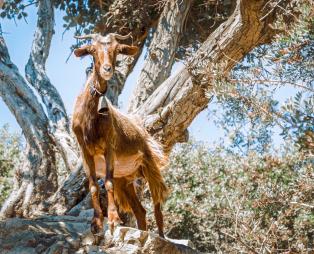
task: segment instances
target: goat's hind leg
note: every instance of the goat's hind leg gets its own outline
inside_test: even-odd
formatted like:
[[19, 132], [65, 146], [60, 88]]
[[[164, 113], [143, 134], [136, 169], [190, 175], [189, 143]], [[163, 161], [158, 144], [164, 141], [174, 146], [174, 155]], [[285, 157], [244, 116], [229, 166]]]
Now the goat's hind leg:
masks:
[[147, 230], [146, 215], [146, 211], [144, 207], [141, 204], [137, 196], [135, 191], [133, 182], [127, 184], [125, 180], [126, 186], [125, 184], [124, 190], [124, 194], [126, 195], [128, 202], [132, 209], [133, 213], [135, 216], [137, 221], [137, 225], [140, 230]]
[[163, 220], [163, 215], [161, 209], [161, 204], [159, 203], [155, 204], [154, 205], [154, 213], [158, 229], [159, 236], [163, 238], [164, 238], [164, 234], [163, 229], [164, 225]]

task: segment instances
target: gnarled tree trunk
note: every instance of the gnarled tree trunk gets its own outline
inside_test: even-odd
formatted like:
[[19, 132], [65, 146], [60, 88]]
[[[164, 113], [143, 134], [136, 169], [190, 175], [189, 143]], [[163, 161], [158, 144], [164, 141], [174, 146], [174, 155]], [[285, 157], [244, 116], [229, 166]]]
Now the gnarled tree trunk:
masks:
[[30, 56], [25, 68], [26, 78], [29, 83], [35, 88], [46, 108], [50, 126], [50, 131], [59, 151], [60, 152], [65, 163], [66, 168], [69, 172], [74, 170], [77, 165], [78, 155], [75, 142], [70, 135], [69, 124], [69, 119], [65, 109], [64, 104], [59, 93], [51, 83], [46, 73], [45, 66], [49, 54], [51, 42], [54, 31], [53, 29], [54, 25], [54, 12], [52, 4], [50, 0], [41, 0], [38, 5], [38, 16], [37, 25], [31, 50]]
[[8, 217], [17, 215], [26, 216], [36, 213], [37, 209], [32, 208], [41, 206], [41, 210], [48, 210], [44, 201], [57, 190], [57, 180], [54, 143], [49, 133], [48, 120], [41, 105], [32, 91], [28, 86], [16, 67], [10, 60], [4, 40], [0, 36], [0, 51], [1, 55], [0, 68], [0, 95], [11, 111], [22, 128], [27, 144], [24, 163], [15, 174], [15, 188], [10, 195], [1, 209], [0, 216], [4, 216]]

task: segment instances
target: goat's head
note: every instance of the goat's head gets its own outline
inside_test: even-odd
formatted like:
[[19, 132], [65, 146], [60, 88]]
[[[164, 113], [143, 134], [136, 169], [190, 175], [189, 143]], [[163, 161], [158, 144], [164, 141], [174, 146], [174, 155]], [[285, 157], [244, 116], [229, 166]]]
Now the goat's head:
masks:
[[138, 47], [119, 43], [118, 40], [124, 40], [130, 37], [130, 34], [123, 36], [113, 33], [111, 33], [104, 36], [97, 34], [92, 34], [81, 36], [77, 36], [74, 38], [81, 39], [92, 39], [92, 44], [90, 45], [83, 46], [74, 50], [74, 54], [78, 57], [80, 57], [88, 55], [92, 55], [94, 63], [94, 66], [97, 76], [105, 80], [109, 80], [113, 75], [115, 67], [116, 58], [118, 54], [131, 55], [135, 55], [138, 51]]

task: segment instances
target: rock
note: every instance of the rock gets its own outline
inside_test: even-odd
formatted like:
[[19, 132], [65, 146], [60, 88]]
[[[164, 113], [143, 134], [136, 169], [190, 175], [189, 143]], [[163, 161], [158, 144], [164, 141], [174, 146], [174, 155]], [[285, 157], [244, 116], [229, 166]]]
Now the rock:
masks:
[[84, 218], [91, 220], [94, 214], [94, 209], [86, 209], [88, 210], [83, 210], [79, 213], [79, 217]]
[[192, 248], [196, 248], [195, 247], [192, 241], [188, 239], [173, 239], [166, 237], [166, 239], [176, 244], [184, 245]]
[[68, 215], [74, 216], [78, 216], [82, 211], [86, 210], [90, 210], [92, 208], [91, 205], [91, 196], [89, 192], [88, 195], [77, 205], [70, 210], [67, 214]]
[[[112, 236], [107, 229], [104, 235], [104, 240], [100, 241], [100, 245], [95, 245], [95, 239], [90, 230], [90, 221], [94, 210], [86, 210], [79, 213], [80, 216], [45, 216], [35, 219], [29, 219], [13, 218], [4, 220], [0, 220], [0, 254], [21, 254], [44, 253], [53, 254], [58, 253], [62, 254], [71, 253], [81, 254], [94, 253], [113, 253], [117, 254], [122, 253], [132, 254], [149, 253], [172, 253], [176, 254], [187, 253], [198, 253], [197, 251], [188, 246], [182, 244], [191, 245], [190, 241], [184, 240], [180, 240], [164, 239], [155, 234], [128, 227], [117, 227]], [[105, 223], [104, 228], [108, 229]]]
[[118, 227], [111, 238], [109, 234], [106, 234], [105, 241], [108, 245], [112, 244], [113, 246], [106, 249], [106, 252], [111, 253], [128, 253], [132, 254], [143, 253], [151, 254], [156, 253], [179, 254], [183, 253], [190, 254], [198, 253], [197, 251], [188, 246], [182, 244], [182, 243], [191, 244], [191, 243], [185, 240], [170, 240], [164, 239], [155, 234], [149, 232], [127, 227]]

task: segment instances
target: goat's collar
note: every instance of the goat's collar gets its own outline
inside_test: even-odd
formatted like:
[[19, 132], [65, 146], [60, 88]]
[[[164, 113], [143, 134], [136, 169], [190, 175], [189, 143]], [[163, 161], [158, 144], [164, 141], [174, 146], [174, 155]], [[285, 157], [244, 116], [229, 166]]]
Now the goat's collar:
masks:
[[98, 90], [92, 82], [89, 85], [90, 93], [92, 97], [98, 96], [99, 98], [97, 109], [98, 114], [106, 116], [108, 115], [108, 105], [106, 95], [105, 96], [106, 92], [107, 91], [103, 92], [103, 93]]
[[94, 97], [97, 95], [100, 96], [104, 96], [106, 92], [107, 91], [103, 92], [100, 92], [95, 86], [93, 82], [90, 82], [89, 85], [90, 94]]
[[97, 95], [101, 96], [105, 95], [105, 93], [101, 93], [94, 85], [95, 84], [90, 84], [89, 86], [90, 94], [94, 97]]
[[90, 93], [92, 97], [94, 97], [98, 96], [99, 98], [97, 110], [98, 114], [100, 114], [106, 116], [108, 115], [108, 105], [106, 95], [105, 96], [106, 92], [107, 91], [101, 92], [95, 87], [94, 82], [98, 82], [97, 83], [99, 82], [93, 78], [92, 77], [88, 84]]

